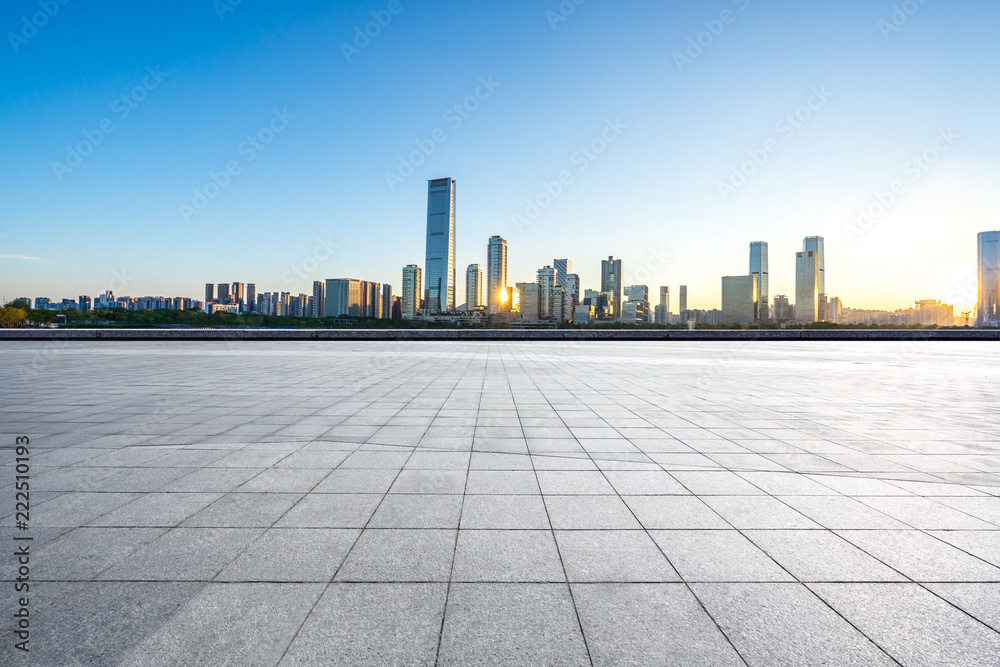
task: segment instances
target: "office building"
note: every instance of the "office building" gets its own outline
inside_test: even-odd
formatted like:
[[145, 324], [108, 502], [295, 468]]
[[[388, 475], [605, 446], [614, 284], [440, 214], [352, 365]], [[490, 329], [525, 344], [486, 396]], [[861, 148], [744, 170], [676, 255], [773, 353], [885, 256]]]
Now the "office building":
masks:
[[314, 281], [313, 285], [311, 306], [312, 305], [310, 316], [314, 318], [320, 319], [325, 317], [326, 286], [324, 281]]
[[380, 317], [381, 295], [381, 286], [378, 282], [364, 281], [360, 281], [360, 287], [361, 301], [360, 312], [362, 317], [378, 319]]
[[608, 316], [613, 319], [619, 317], [622, 304], [622, 260], [615, 260], [612, 255], [606, 260], [602, 260], [601, 287], [601, 291], [609, 295], [609, 312]]
[[750, 244], [750, 274], [757, 277], [758, 293], [758, 320], [769, 320], [769, 279], [768, 256], [768, 243], [759, 241]]
[[250, 283], [246, 285], [246, 308], [247, 312], [254, 312], [256, 301], [256, 287], [254, 283]]
[[522, 321], [531, 322], [535, 322], [539, 321], [540, 311], [539, 283], [516, 283], [516, 289], [518, 293], [518, 298], [519, 310]]
[[392, 319], [393, 316], [392, 311], [393, 303], [392, 288], [390, 284], [382, 284], [381, 309], [381, 313], [380, 317], [383, 319]]
[[773, 319], [779, 322], [783, 322], [795, 319], [794, 307], [790, 303], [786, 295], [777, 295], [774, 299], [774, 303], [772, 315]]
[[489, 313], [494, 314], [500, 311], [508, 301], [507, 266], [507, 241], [499, 236], [494, 236], [489, 239], [487, 263], [486, 302]]
[[425, 264], [423, 278], [428, 299], [427, 308], [434, 312], [449, 312], [455, 310], [455, 286], [456, 282], [455, 249], [456, 215], [456, 182], [449, 178], [429, 180], [428, 189], [427, 229]]
[[681, 285], [679, 288], [679, 311], [682, 313], [688, 310], [688, 287], [685, 285]]
[[622, 305], [621, 315], [618, 318], [620, 322], [631, 324], [644, 324], [648, 322], [648, 312], [649, 308], [648, 295], [648, 287], [644, 285], [634, 285], [623, 288], [623, 293], [625, 300]]
[[746, 325], [755, 323], [758, 318], [759, 290], [756, 275], [751, 275], [723, 277], [721, 282], [722, 286], [722, 322], [726, 324], [735, 324]]
[[211, 303], [215, 301], [214, 291], [215, 285], [213, 284], [205, 284], [205, 300], [206, 304]]
[[811, 237], [806, 237], [803, 242], [803, 252], [812, 252], [816, 255], [817, 271], [817, 317], [816, 321], [825, 321], [826, 317], [824, 310], [827, 295], [825, 279], [825, 242], [823, 237], [819, 236], [813, 236]]
[[472, 264], [467, 267], [466, 278], [466, 310], [471, 312], [480, 309], [483, 305], [482, 295], [483, 285], [483, 274], [479, 264]]
[[78, 308], [81, 310], [91, 310], [93, 305], [93, 300], [88, 296], [82, 295], [78, 297]]
[[235, 282], [232, 285], [232, 290], [231, 297], [234, 303], [238, 305], [244, 305], [246, 296], [245, 289], [245, 283]]
[[976, 312], [976, 327], [1000, 327], [1000, 231], [978, 233], [977, 261], [978, 267], [978, 296]]
[[227, 282], [226, 284], [217, 284], [217, 292], [216, 301], [221, 304], [231, 304], [230, 286]]
[[415, 265], [408, 265], [403, 268], [402, 279], [402, 291], [401, 296], [402, 302], [402, 319], [408, 319], [412, 318], [419, 312], [422, 293], [422, 273], [420, 268]]
[[558, 283], [557, 270], [550, 266], [546, 266], [538, 270], [537, 277], [539, 306], [538, 310], [540, 319], [562, 318], [561, 310], [555, 309], [554, 299], [557, 290], [562, 290]]
[[670, 324], [670, 295], [668, 286], [660, 286], [659, 302], [655, 309], [655, 323], [659, 325], [665, 325]]
[[796, 253], [796, 285], [795, 320], [808, 324], [819, 321], [819, 272], [818, 257], [815, 252], [810, 250]]
[[593, 290], [585, 290], [582, 305], [587, 305], [593, 307], [593, 318], [600, 320], [606, 320], [610, 318], [610, 314], [609, 295], [604, 292], [600, 292]]
[[325, 317], [338, 317], [342, 316], [359, 317], [364, 316], [364, 304], [366, 300], [363, 291], [362, 281], [354, 279], [334, 279], [326, 281], [325, 293]]
[[570, 274], [572, 274], [572, 261], [568, 259], [554, 259], [552, 266], [557, 271], [558, 283], [567, 293], [571, 293], [567, 284], [567, 279]]

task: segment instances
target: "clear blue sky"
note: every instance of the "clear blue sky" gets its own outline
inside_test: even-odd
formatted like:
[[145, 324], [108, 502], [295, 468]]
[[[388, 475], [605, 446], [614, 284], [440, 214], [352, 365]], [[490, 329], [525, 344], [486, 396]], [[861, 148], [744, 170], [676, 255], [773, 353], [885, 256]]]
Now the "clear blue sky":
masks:
[[[894, 1], [852, 0], [818, 3], [752, 0], [671, 3], [649, 0], [587, 0], [558, 23], [559, 1], [482, 3], [436, 0], [399, 0], [400, 12], [348, 61], [342, 46], [391, 2], [184, 0], [150, 3], [71, 0], [43, 21], [38, 0], [5, 0], [0, 6], [0, 294], [16, 297], [95, 295], [111, 286], [121, 295], [201, 296], [205, 282], [255, 282], [259, 291], [308, 291], [313, 279], [352, 277], [399, 284], [402, 265], [423, 262], [427, 179], [450, 176], [458, 180], [459, 303], [464, 299], [464, 267], [485, 261], [487, 238], [496, 233], [509, 238], [511, 282], [529, 280], [555, 257], [570, 257], [586, 288], [599, 287], [600, 260], [611, 253], [624, 260], [626, 277], [651, 286], [689, 284], [692, 307], [717, 307], [720, 276], [746, 273], [749, 241], [771, 243], [771, 294], [793, 294], [794, 254], [806, 234], [826, 236], [828, 292], [854, 307], [901, 307], [917, 298], [940, 298], [970, 308], [976, 232], [1000, 227], [1000, 123], [1000, 5], [988, 0], [909, 0], [916, 11], [891, 32]], [[232, 161], [240, 170], [202, 212], [185, 218], [180, 208]], [[565, 169], [573, 180], [531, 224], [518, 229], [513, 220]], [[885, 215], [857, 234], [847, 227], [897, 179], [904, 187]], [[419, 141], [435, 143], [434, 153], [393, 189], [385, 179]], [[766, 163], [724, 200], [719, 187], [749, 155], [772, 147]], [[490, 78], [500, 84], [465, 118], [446, 113]], [[778, 122], [807, 102], [814, 88], [830, 93], [793, 132]], [[604, 153], [590, 161], [576, 151], [600, 137], [609, 119], [622, 124]], [[101, 125], [114, 130], [67, 172], [67, 148], [87, 141]], [[276, 109], [295, 117], [273, 121], [281, 131], [252, 159], [247, 138], [269, 127]], [[719, 32], [696, 57], [678, 67], [676, 56], [706, 29], [706, 21]], [[929, 150], [938, 158], [924, 170], [906, 161]], [[959, 136], [934, 146], [940, 130]]]

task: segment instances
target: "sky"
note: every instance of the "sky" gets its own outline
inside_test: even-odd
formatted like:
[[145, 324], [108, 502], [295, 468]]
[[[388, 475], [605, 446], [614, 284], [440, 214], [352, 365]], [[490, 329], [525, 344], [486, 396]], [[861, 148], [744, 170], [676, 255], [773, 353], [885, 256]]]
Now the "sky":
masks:
[[3, 0], [0, 14], [0, 297], [64, 298], [100, 294], [204, 297], [204, 283], [255, 282], [258, 291], [311, 292], [312, 280], [352, 277], [400, 286], [403, 265], [424, 263], [427, 180], [449, 176], [457, 181], [457, 301], [463, 303], [465, 266], [485, 263], [488, 237], [499, 234], [509, 241], [509, 283], [529, 281], [555, 258], [570, 257], [585, 289], [600, 288], [600, 261], [610, 255], [623, 260], [626, 283], [649, 284], [651, 299], [661, 285], [689, 285], [689, 307], [719, 308], [721, 276], [747, 274], [750, 241], [770, 243], [770, 293], [794, 295], [794, 257], [806, 235], [825, 236], [827, 293], [853, 308], [902, 308], [919, 299], [942, 299], [962, 310], [974, 305], [976, 233], [1000, 228], [1000, 78], [1000, 4], [986, 0], [844, 0], [809, 4], [790, 0], [718, 0], [678, 3], [647, 0], [549, 0], [476, 3], [445, 0], [325, 1], [193, 0], [153, 3], [69, 0]]

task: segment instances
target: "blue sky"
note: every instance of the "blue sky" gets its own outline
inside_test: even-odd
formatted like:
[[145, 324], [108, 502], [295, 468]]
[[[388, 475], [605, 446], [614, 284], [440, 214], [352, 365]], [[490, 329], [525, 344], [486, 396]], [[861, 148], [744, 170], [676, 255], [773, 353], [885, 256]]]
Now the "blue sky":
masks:
[[[624, 260], [626, 278], [651, 286], [688, 284], [692, 307], [718, 307], [720, 276], [746, 273], [750, 241], [770, 242], [772, 294], [793, 294], [794, 254], [807, 234], [826, 236], [828, 292], [854, 307], [902, 307], [918, 298], [938, 298], [967, 309], [974, 303], [975, 233], [1000, 227], [1000, 127], [995, 120], [1000, 96], [1000, 5], [982, 0], [796, 2], [751, 0], [680, 3], [590, 0], [577, 4], [555, 1], [488, 3], [418, 0], [360, 2], [193, 0], [160, 3], [5, 0], [0, 6], [0, 294], [62, 298], [114, 289], [118, 294], [201, 296], [205, 282], [255, 282], [259, 291], [308, 291], [313, 279], [352, 277], [399, 284], [402, 265], [423, 262], [427, 179], [450, 176], [458, 180], [459, 301], [463, 301], [465, 265], [485, 262], [487, 238], [497, 233], [509, 239], [511, 281], [527, 281], [555, 257], [570, 257], [585, 289], [599, 286], [600, 259], [612, 254]], [[385, 176], [420, 145], [435, 149], [400, 182]], [[376, 36], [345, 51], [374, 16], [383, 16]], [[858, 225], [858, 208], [877, 210], [879, 197], [889, 203], [884, 214]], [[550, 202], [546, 189], [562, 172], [567, 184]]]

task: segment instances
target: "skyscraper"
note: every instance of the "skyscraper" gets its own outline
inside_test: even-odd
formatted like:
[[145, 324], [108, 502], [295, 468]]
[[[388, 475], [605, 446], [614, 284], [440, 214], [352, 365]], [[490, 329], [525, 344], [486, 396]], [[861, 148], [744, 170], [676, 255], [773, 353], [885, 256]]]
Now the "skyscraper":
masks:
[[383, 319], [392, 319], [392, 307], [393, 303], [392, 288], [390, 284], [382, 284], [381, 307], [381, 313], [380, 317]]
[[659, 304], [655, 307], [655, 324], [665, 325], [670, 323], [670, 298], [668, 286], [660, 286]]
[[232, 297], [235, 303], [245, 302], [245, 287], [244, 283], [238, 282], [233, 282], [232, 285]]
[[483, 305], [482, 300], [482, 284], [483, 278], [482, 271], [479, 264], [473, 264], [468, 266], [466, 274], [466, 309], [469, 311], [477, 310]]
[[501, 306], [507, 292], [507, 241], [498, 235], [490, 238], [488, 246], [486, 296], [486, 304], [490, 313], [497, 313]]
[[456, 182], [449, 178], [429, 180], [428, 191], [427, 230], [424, 278], [428, 292], [428, 309], [435, 311], [453, 311], [455, 306], [456, 267], [455, 262], [456, 198]]
[[255, 310], [256, 302], [256, 287], [254, 283], [249, 283], [246, 287], [247, 291], [246, 302], [246, 309], [249, 313]]
[[795, 319], [805, 323], [810, 323], [818, 321], [819, 315], [819, 268], [818, 257], [814, 251], [805, 251], [796, 253], [796, 286]]
[[[803, 242], [803, 252], [812, 252], [816, 255], [817, 271], [817, 304], [825, 303], [826, 299], [825, 276], [825, 245], [824, 238], [820, 236], [813, 236], [811, 237], [806, 237]], [[817, 305], [817, 321], [825, 321], [824, 307]]]
[[314, 281], [313, 285], [311, 317], [316, 318], [325, 318], [325, 313], [326, 299], [325, 295], [326, 291], [326, 284], [322, 281]]
[[580, 280], [577, 274], [571, 273], [565, 277], [565, 285], [564, 320], [572, 320], [575, 307], [581, 303], [580, 296]]
[[558, 271], [549, 265], [538, 270], [537, 274], [538, 294], [539, 304], [538, 311], [539, 315], [542, 319], [553, 318], [561, 318], [561, 313], [554, 312], [554, 302], [555, 292], [563, 289], [559, 286], [558, 279]]
[[539, 318], [540, 307], [539, 300], [539, 287], [538, 283], [516, 283], [518, 294], [519, 311], [523, 321], [533, 322], [537, 322]]
[[681, 285], [679, 288], [679, 312], [682, 313], [688, 310], [688, 287], [685, 285]]
[[606, 260], [602, 260], [601, 291], [609, 294], [610, 305], [611, 311], [608, 315], [613, 319], [617, 318], [621, 315], [622, 299], [622, 261], [614, 259], [612, 255]]
[[750, 274], [757, 276], [758, 294], [758, 319], [763, 320], [769, 319], [769, 280], [768, 257], [768, 242], [753, 242], [750, 246]]
[[[325, 292], [325, 317], [332, 317], [345, 316], [358, 317], [366, 316], [363, 310], [364, 297], [362, 291], [362, 281], [354, 279], [335, 279], [326, 281]], [[286, 297], [283, 292], [282, 299]]]
[[570, 291], [566, 281], [569, 274], [572, 274], [572, 261], [568, 259], [555, 259], [552, 265], [558, 272], [558, 284], [565, 289], [568, 294]]
[[230, 298], [229, 283], [225, 284], [218, 284], [217, 289], [217, 302], [223, 304], [227, 304], [231, 303]]
[[978, 296], [976, 325], [980, 327], [995, 327], [1000, 326], [1000, 231], [978, 233]]
[[214, 284], [205, 284], [205, 301], [206, 305], [215, 301], [214, 293]]
[[402, 318], [409, 319], [414, 317], [420, 309], [420, 302], [422, 294], [422, 280], [421, 269], [416, 265], [408, 265], [403, 268], [402, 279]]

